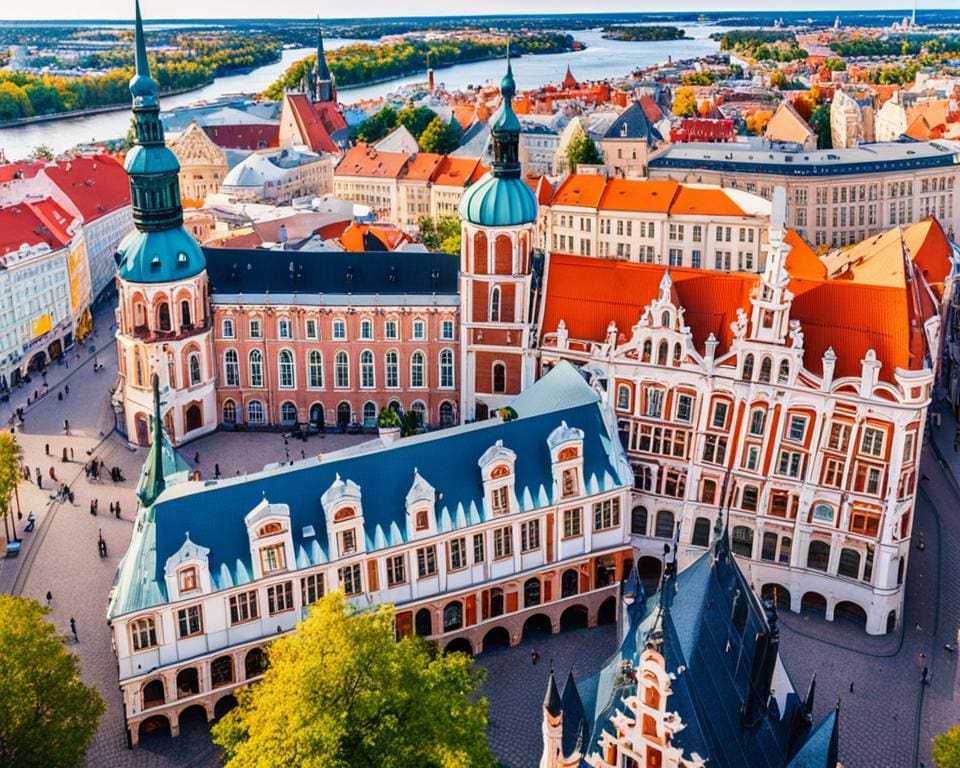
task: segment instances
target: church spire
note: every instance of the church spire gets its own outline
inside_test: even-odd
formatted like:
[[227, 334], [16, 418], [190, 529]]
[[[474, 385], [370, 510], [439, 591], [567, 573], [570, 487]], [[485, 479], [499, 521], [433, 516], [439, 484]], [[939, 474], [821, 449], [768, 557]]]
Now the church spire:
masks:
[[521, 127], [519, 120], [512, 108], [512, 100], [516, 92], [516, 85], [513, 77], [510, 59], [510, 44], [508, 40], [506, 56], [506, 72], [501, 82], [502, 103], [492, 119], [493, 154], [492, 175], [498, 178], [520, 178], [521, 168], [519, 160], [519, 138]]
[[149, 454], [145, 463], [137, 490], [137, 494], [144, 506], [150, 506], [166, 488], [163, 463], [164, 437], [163, 433], [159, 383], [159, 375], [155, 373], [152, 378], [153, 393], [152, 442]]
[[316, 102], [331, 102], [336, 100], [336, 94], [333, 75], [330, 71], [326, 60], [322, 34], [322, 29], [318, 16], [318, 30], [317, 59], [315, 69], [315, 88], [313, 96]]

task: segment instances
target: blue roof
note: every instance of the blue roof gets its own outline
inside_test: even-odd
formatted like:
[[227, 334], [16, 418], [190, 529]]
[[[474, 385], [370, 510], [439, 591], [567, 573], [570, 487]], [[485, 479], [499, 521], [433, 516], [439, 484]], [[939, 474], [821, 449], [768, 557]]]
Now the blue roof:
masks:
[[[116, 592], [111, 602], [110, 615], [119, 615], [167, 602], [163, 570], [167, 559], [179, 550], [188, 531], [193, 542], [210, 550], [209, 563], [214, 589], [223, 589], [250, 581], [253, 573], [248, 535], [243, 518], [263, 499], [288, 506], [298, 569], [324, 563], [329, 556], [325, 516], [320, 497], [340, 477], [360, 485], [367, 551], [375, 551], [407, 541], [405, 498], [417, 472], [437, 490], [437, 526], [442, 533], [486, 521], [482, 480], [477, 460], [498, 440], [516, 453], [515, 491], [523, 511], [552, 505], [552, 468], [547, 438], [562, 422], [584, 431], [584, 475], [588, 494], [630, 486], [631, 474], [612, 422], [607, 422], [599, 398], [572, 366], [563, 362], [512, 402], [519, 418], [507, 423], [491, 420], [400, 440], [387, 448], [375, 440], [352, 449], [239, 478], [170, 485], [146, 511], [144, 528], [136, 533], [121, 565]], [[306, 527], [312, 526], [315, 535], [303, 535]]]
[[125, 169], [128, 175], [148, 175], [178, 173], [180, 169], [179, 162], [171, 150], [165, 146], [147, 145], [136, 144], [128, 153], [125, 162]]
[[536, 221], [538, 210], [537, 198], [531, 187], [520, 178], [499, 178], [488, 173], [464, 192], [459, 207], [459, 216], [472, 224], [489, 227], [504, 227], [521, 225]]
[[136, 283], [167, 283], [195, 276], [204, 270], [206, 265], [203, 252], [194, 238], [182, 225], [160, 231], [137, 232], [121, 244], [117, 255], [120, 279]]

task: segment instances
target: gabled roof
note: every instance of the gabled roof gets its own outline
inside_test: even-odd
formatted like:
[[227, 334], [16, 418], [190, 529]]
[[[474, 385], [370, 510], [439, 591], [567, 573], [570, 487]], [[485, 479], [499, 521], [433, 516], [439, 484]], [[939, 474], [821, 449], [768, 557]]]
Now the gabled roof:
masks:
[[750, 215], [740, 207], [726, 190], [716, 187], [681, 185], [670, 209], [670, 213], [674, 215], [689, 215], [742, 217]]
[[486, 173], [488, 168], [482, 164], [479, 158], [455, 157], [447, 155], [442, 160], [437, 166], [432, 178], [433, 185], [464, 187], [474, 182]]
[[604, 176], [596, 175], [571, 174], [563, 182], [557, 190], [552, 201], [552, 206], [571, 206], [593, 208], [598, 207], [607, 181]]
[[410, 236], [394, 226], [386, 223], [374, 223], [370, 224], [353, 222], [342, 233], [339, 238], [341, 244], [345, 250], [354, 252], [387, 251], [395, 250], [403, 244], [411, 241]]
[[772, 141], [788, 142], [800, 144], [807, 144], [816, 136], [807, 122], [803, 119], [793, 106], [790, 101], [785, 99], [780, 104], [768, 123], [764, 135], [768, 139]]
[[605, 139], [622, 139], [641, 140], [653, 145], [662, 141], [662, 136], [648, 117], [643, 105], [635, 101], [626, 108], [612, 123], [606, 131], [603, 137]]
[[550, 206], [553, 196], [553, 188], [550, 182], [546, 176], [540, 176], [532, 177], [528, 176], [526, 179], [527, 184], [533, 189], [537, 197], [538, 204], [541, 206]]
[[407, 153], [381, 152], [369, 145], [360, 143], [349, 150], [336, 166], [335, 175], [379, 178], [398, 178], [401, 174], [410, 157]]
[[667, 180], [647, 180], [614, 178], [607, 181], [598, 206], [602, 210], [667, 213], [672, 210], [683, 187], [677, 181]]
[[377, 151], [384, 152], [398, 152], [410, 154], [418, 152], [418, 145], [416, 139], [405, 125], [401, 124], [383, 138], [373, 144], [373, 146]]
[[429, 181], [437, 170], [443, 159], [443, 155], [432, 153], [421, 152], [410, 156], [400, 175], [400, 180], [419, 181]]
[[0, 257], [18, 250], [22, 244], [34, 246], [46, 243], [53, 251], [62, 248], [72, 239], [66, 229], [73, 220], [71, 215], [49, 197], [38, 201], [25, 202], [10, 206], [0, 208]]
[[62, 160], [46, 166], [44, 172], [52, 182], [58, 186], [71, 201], [80, 213], [85, 222], [93, 221], [102, 216], [124, 207], [130, 205], [130, 182], [124, 167], [112, 156], [105, 154], [90, 156], [82, 156], [67, 160]]
[[306, 140], [307, 145], [314, 151], [337, 152], [338, 148], [333, 135], [347, 130], [347, 125], [336, 104], [331, 102], [312, 102], [306, 94], [288, 94], [286, 98], [302, 135]]
[[[109, 611], [112, 617], [166, 602], [167, 598], [163, 569], [165, 561], [181, 547], [187, 530], [193, 543], [210, 549], [208, 556], [214, 590], [250, 582], [253, 570], [244, 517], [262, 500], [289, 506], [295, 561], [290, 568], [303, 568], [328, 561], [327, 521], [320, 498], [338, 479], [359, 485], [368, 552], [407, 542], [407, 514], [404, 501], [417, 473], [438, 490], [437, 522], [439, 531], [462, 529], [488, 519], [478, 459], [498, 441], [517, 454], [514, 479], [520, 509], [537, 509], [553, 503], [552, 461], [546, 438], [563, 422], [584, 431], [584, 476], [592, 494], [626, 487], [628, 470], [617, 436], [610, 434], [598, 395], [572, 366], [563, 362], [511, 403], [518, 417], [508, 422], [488, 420], [407, 438], [386, 446], [375, 440], [350, 449], [237, 478], [202, 482], [185, 482], [169, 486], [143, 515], [144, 525], [135, 534], [122, 563]], [[547, 408], [544, 403], [563, 402], [559, 408]]]
[[279, 124], [233, 124], [231, 125], [204, 125], [203, 130], [217, 146], [226, 149], [255, 150], [265, 148], [275, 148], [279, 146]]
[[35, 177], [45, 165], [44, 161], [38, 160], [33, 161], [26, 161], [16, 162], [0, 165], [0, 183], [6, 183], [20, 179], [29, 179]]
[[791, 248], [786, 257], [785, 266], [787, 273], [794, 277], [803, 278], [823, 279], [827, 277], [827, 270], [824, 264], [810, 246], [799, 234], [796, 230], [791, 228], [786, 231], [784, 242]]

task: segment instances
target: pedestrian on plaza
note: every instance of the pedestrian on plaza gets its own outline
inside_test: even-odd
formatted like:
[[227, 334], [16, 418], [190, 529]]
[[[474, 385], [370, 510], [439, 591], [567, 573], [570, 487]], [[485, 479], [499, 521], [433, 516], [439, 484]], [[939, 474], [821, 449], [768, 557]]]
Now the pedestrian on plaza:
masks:
[[48, 607], [52, 606], [51, 605], [52, 600], [53, 596], [51, 591], [48, 590], [46, 594], [46, 602]]
[[120, 503], [118, 500], [115, 504], [115, 515], [117, 519], [121, 519], [121, 510]]
[[197, 452], [196, 450], [194, 460], [196, 464], [200, 463], [200, 454], [198, 450]]
[[97, 514], [94, 500], [90, 500], [90, 513], [93, 517]]
[[25, 478], [28, 482], [32, 481], [32, 477], [30, 468], [28, 466], [24, 467], [24, 474]]
[[537, 666], [539, 659], [539, 653], [534, 647], [531, 651], [531, 657], [532, 665]]
[[62, 463], [64, 463], [68, 462], [68, 451], [67, 447], [63, 447], [62, 452]]
[[46, 455], [50, 456], [50, 447], [49, 443], [46, 443], [45, 446]]
[[71, 631], [74, 637], [74, 641], [78, 643], [79, 642], [76, 628], [76, 624], [75, 620], [72, 616], [69, 621]]
[[74, 449], [71, 445], [70, 450], [70, 460], [73, 461], [74, 459]]
[[37, 466], [35, 476], [36, 474], [36, 479], [38, 486], [38, 488], [42, 489], [42, 477], [39, 466], [38, 468]]
[[62, 401], [63, 399], [63, 392], [61, 391], [59, 392], [58, 393], [58, 401]]
[[68, 384], [66, 384], [64, 390], [65, 388], [65, 393], [68, 397], [70, 393], [70, 389]]
[[215, 463], [214, 474], [214, 478], [218, 480], [221, 476], [221, 472], [219, 467], [219, 463]]
[[98, 464], [99, 464], [98, 468], [100, 473], [102, 473], [106, 468], [105, 462], [101, 459]]
[[114, 507], [113, 502], [110, 502], [109, 507], [109, 512], [112, 516], [114, 513]]
[[72, 504], [74, 504], [75, 496], [73, 490], [68, 487], [66, 490], [69, 501]]
[[58, 478], [56, 476], [54, 468], [51, 466], [49, 470], [49, 475], [51, 479], [55, 482], [58, 482]]
[[69, 420], [65, 419], [64, 422], [64, 430], [67, 435], [71, 434], [70, 433], [69, 424]]

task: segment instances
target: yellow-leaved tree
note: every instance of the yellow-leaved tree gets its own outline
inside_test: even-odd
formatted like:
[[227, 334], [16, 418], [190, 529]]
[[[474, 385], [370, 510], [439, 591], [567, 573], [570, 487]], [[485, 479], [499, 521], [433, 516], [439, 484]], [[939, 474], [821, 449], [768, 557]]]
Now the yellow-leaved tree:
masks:
[[296, 633], [272, 642], [268, 651], [269, 667], [261, 681], [238, 693], [239, 704], [213, 728], [214, 741], [224, 748], [226, 768], [475, 768], [493, 768], [494, 761], [486, 741], [487, 701], [475, 693], [484, 678], [468, 656], [458, 653], [442, 654], [420, 637], [394, 639], [394, 611], [391, 605], [355, 613], [338, 591], [316, 602]]

